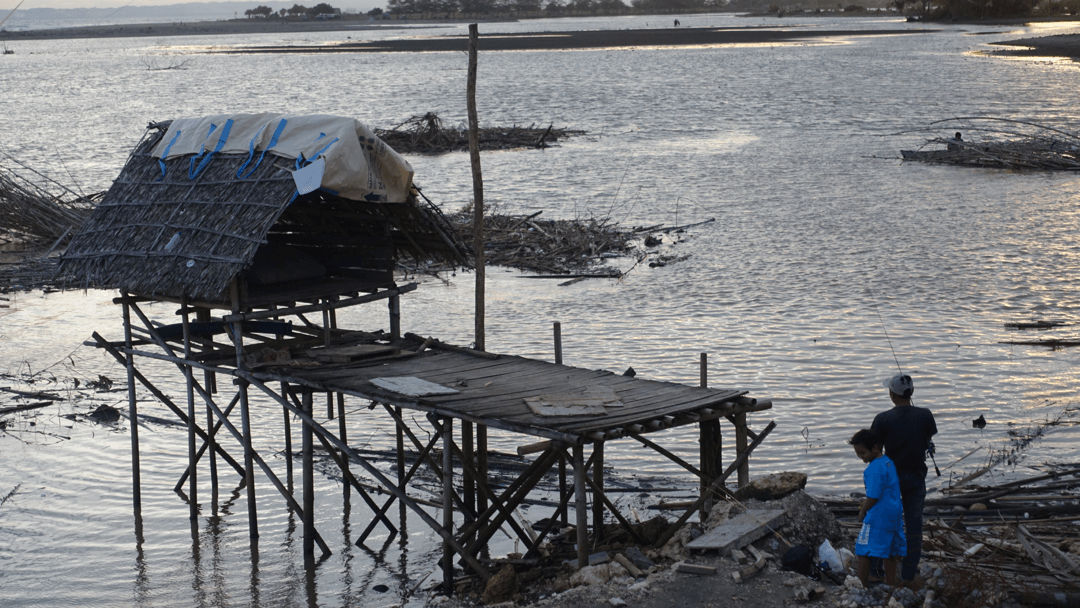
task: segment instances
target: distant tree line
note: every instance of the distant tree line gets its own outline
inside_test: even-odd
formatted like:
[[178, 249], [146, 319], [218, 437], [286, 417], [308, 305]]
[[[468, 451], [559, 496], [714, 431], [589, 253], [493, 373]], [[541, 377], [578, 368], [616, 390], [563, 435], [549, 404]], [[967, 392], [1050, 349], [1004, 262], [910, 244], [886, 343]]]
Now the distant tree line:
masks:
[[[764, 0], [387, 0], [386, 8], [374, 8], [365, 15], [373, 17], [444, 17], [490, 15], [525, 16], [641, 13], [646, 12], [673, 13], [715, 10], [751, 10], [764, 7]], [[890, 7], [898, 12], [930, 20], [951, 19], [986, 19], [1025, 17], [1036, 15], [1080, 14], [1080, 0], [891, 0]], [[299, 4], [276, 10], [264, 4], [244, 12], [249, 19], [334, 19], [342, 17], [342, 10], [323, 2], [309, 8]], [[798, 8], [798, 0], [777, 1], [769, 5], [770, 13], [779, 8]], [[861, 8], [853, 5], [844, 10]]]
[[[368, 11], [367, 16], [401, 17], [470, 15], [532, 15], [613, 14], [637, 12], [675, 12], [716, 10], [731, 4], [731, 0], [394, 0], [388, 0], [386, 9], [378, 8]], [[315, 19], [340, 18], [343, 12], [327, 3], [319, 3], [311, 8], [296, 4], [289, 8], [274, 9], [264, 4], [247, 10], [243, 14], [250, 19]]]
[[891, 5], [902, 13], [920, 16], [929, 20], [962, 19], [993, 19], [1044, 16], [1075, 15], [1080, 14], [1080, 0], [893, 0]]
[[312, 19], [341, 17], [341, 10], [326, 3], [320, 3], [310, 8], [295, 3], [291, 8], [283, 8], [276, 10], [268, 6], [262, 5], [246, 10], [244, 14], [249, 18]]
[[602, 13], [607, 14], [642, 11], [676, 12], [688, 10], [703, 10], [720, 8], [728, 4], [728, 0], [630, 0], [629, 5], [622, 0], [388, 0], [386, 11], [391, 15], [450, 14], [480, 15], [487, 14], [579, 14]]

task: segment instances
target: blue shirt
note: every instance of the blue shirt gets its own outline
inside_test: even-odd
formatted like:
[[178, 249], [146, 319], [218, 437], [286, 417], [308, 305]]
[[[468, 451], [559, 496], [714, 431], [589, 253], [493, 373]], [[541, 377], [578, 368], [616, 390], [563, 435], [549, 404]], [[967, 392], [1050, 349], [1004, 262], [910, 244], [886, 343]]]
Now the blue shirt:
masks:
[[891, 459], [887, 455], [882, 455], [868, 464], [864, 470], [863, 477], [866, 496], [870, 498], [877, 499], [877, 503], [867, 512], [864, 522], [875, 528], [883, 530], [892, 530], [899, 529], [903, 522], [899, 480], [895, 466]]

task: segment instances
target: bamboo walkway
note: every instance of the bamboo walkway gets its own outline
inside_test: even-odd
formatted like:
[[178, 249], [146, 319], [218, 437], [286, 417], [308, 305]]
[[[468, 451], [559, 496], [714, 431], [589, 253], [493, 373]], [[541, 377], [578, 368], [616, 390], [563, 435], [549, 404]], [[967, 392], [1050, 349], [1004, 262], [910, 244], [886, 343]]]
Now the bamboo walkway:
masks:
[[[332, 550], [314, 527], [314, 446], [320, 444], [340, 468], [346, 496], [359, 495], [373, 515], [355, 542], [362, 545], [381, 527], [392, 537], [403, 529], [409, 509], [443, 539], [443, 589], [451, 594], [456, 586], [455, 557], [467, 577], [482, 585], [492, 574], [486, 544], [501, 529], [524, 543], [526, 559], [535, 558], [552, 532], [574, 529], [579, 567], [587, 564], [589, 543], [603, 537], [607, 517], [634, 538], [639, 538], [631, 522], [605, 494], [603, 468], [605, 442], [632, 439], [679, 465], [699, 480], [701, 495], [661, 537], [660, 545], [691, 517], [728, 493], [726, 479], [735, 474], [740, 485], [749, 482], [749, 456], [776, 425], [752, 432], [745, 415], [772, 407], [770, 401], [749, 398], [742, 389], [707, 388], [707, 357], [702, 353], [700, 387], [561, 365], [559, 324], [555, 325], [555, 363], [470, 349], [400, 332], [398, 297], [416, 286], [411, 284], [369, 293], [347, 293], [212, 316], [211, 309], [180, 302], [180, 323], [152, 321], [140, 305], [149, 299], [125, 295], [115, 300], [123, 307], [124, 340], [110, 341], [95, 332], [93, 344], [111, 353], [128, 371], [130, 420], [136, 420], [136, 387], [146, 388], [188, 427], [188, 463], [174, 488], [189, 501], [193, 521], [197, 520], [201, 474], [208, 470], [216, 498], [220, 462], [236, 471], [247, 491], [249, 531], [253, 542], [259, 537], [255, 501], [256, 470], [279, 491], [287, 507], [304, 521], [304, 561], [313, 567], [316, 545], [324, 558]], [[389, 475], [349, 443], [349, 413], [357, 400], [373, 408], [381, 407], [395, 426], [396, 475]], [[301, 420], [302, 481], [297, 492], [292, 459], [278, 472], [253, 448], [250, 407], [281, 407], [285, 453], [293, 453], [291, 420]], [[498, 495], [488, 486], [487, 429], [498, 429], [524, 436], [518, 455], [537, 455]], [[559, 471], [558, 507], [538, 534], [515, 513], [544, 477]], [[365, 332], [338, 328], [335, 314], [340, 307], [387, 300], [391, 331]], [[696, 467], [646, 436], [651, 431], [696, 425], [701, 459]], [[187, 387], [186, 404], [173, 402], [135, 363], [144, 359], [173, 362]], [[411, 483], [421, 466], [434, 473], [443, 488], [439, 503], [420, 498]], [[131, 424], [133, 484], [137, 534], [142, 535], [138, 427]], [[726, 420], [734, 426], [736, 459], [722, 464], [721, 422]], [[422, 412], [432, 429], [426, 440], [420, 440], [403, 418], [408, 410]], [[326, 415], [316, 414], [316, 395], [326, 399]], [[370, 479], [390, 498], [377, 503]], [[389, 515], [396, 502], [397, 523]], [[307, 319], [320, 313], [321, 324]]]

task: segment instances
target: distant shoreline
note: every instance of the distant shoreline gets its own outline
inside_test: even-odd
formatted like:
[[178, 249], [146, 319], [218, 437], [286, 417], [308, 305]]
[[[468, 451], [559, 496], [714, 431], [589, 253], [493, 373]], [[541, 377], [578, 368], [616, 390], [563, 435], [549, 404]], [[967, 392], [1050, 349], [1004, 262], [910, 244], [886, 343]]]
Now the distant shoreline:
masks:
[[[99, 25], [11, 31], [0, 29], [0, 42], [9, 43], [24, 40], [40, 40], [98, 38], [196, 36], [219, 36], [257, 34], [318, 32], [340, 32], [403, 29], [417, 26], [444, 27], [477, 20], [380, 20], [300, 21], [253, 19], [230, 19], [226, 20]], [[1026, 47], [1022, 49], [1000, 49], [992, 54], [1025, 57], [1061, 57], [1080, 61], [1080, 34], [1061, 34], [992, 43], [996, 45]], [[750, 42], [777, 42], [788, 37], [774, 34], [780, 27], [776, 30], [760, 29], [756, 35], [750, 30], [726, 30], [727, 34], [738, 32], [735, 36], [722, 35], [720, 31], [704, 40], [700, 31], [711, 28], [690, 28], [671, 30], [678, 37], [697, 37], [697, 43]], [[322, 49], [329, 51], [383, 51], [390, 50], [409, 51], [442, 50], [435, 37], [430, 45], [415, 41], [408, 44], [391, 44], [402, 48], [362, 48], [363, 43], [347, 45], [352, 48]], [[651, 36], [643, 36], [642, 32], [653, 30], [616, 30], [607, 32], [607, 37], [617, 41], [613, 46], [649, 44]], [[569, 49], [594, 46], [583, 42], [582, 32], [567, 32], [558, 43], [550, 39], [545, 47]], [[870, 35], [882, 32], [870, 30], [853, 30], [841, 32], [828, 32], [832, 35]], [[1001, 20], [1005, 22], [1020, 24], [1032, 21], [1062, 21], [1068, 18], [1019, 21]], [[516, 48], [531, 47], [521, 42], [509, 45]], [[271, 52], [301, 49], [262, 49]], [[941, 24], [929, 21], [923, 25], [931, 27]], [[675, 39], [670, 37], [663, 44]]]
[[325, 21], [297, 21], [254, 19], [232, 19], [227, 20], [99, 25], [54, 28], [34, 30], [0, 31], [0, 41], [100, 38], [218, 35], [339, 31], [355, 31], [404, 28], [419, 25], [451, 25], [458, 22], [446, 21], [420, 21], [396, 20], [374, 21], [363, 20]]

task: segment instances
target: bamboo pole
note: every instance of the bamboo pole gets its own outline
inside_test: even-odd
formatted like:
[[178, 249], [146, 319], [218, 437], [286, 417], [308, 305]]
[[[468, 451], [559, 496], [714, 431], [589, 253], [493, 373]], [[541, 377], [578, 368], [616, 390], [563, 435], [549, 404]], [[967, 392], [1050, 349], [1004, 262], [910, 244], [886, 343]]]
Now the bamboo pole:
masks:
[[[286, 408], [282, 406], [283, 420], [283, 427], [286, 458], [286, 482], [289, 495], [294, 495], [295, 490], [294, 483], [294, 476], [293, 453], [291, 423], [290, 411]], [[287, 394], [287, 387], [285, 382], [281, 382], [281, 393], [284, 398]]]
[[[240, 395], [241, 421], [243, 439], [245, 480], [248, 506], [249, 530], [249, 537], [253, 540], [258, 539], [258, 530], [256, 496], [254, 484], [254, 474], [253, 453], [248, 396], [248, 383], [244, 378], [239, 378], [234, 382]], [[245, 369], [242, 324], [242, 320], [237, 320], [230, 323], [230, 333], [234, 346], [237, 370]], [[239, 280], [234, 278], [230, 285], [230, 297], [233, 316], [237, 315], [240, 311]]]
[[575, 485], [576, 529], [576, 535], [578, 567], [582, 568], [588, 565], [586, 488], [583, 449], [582, 445], [573, 445], [573, 462]]
[[[449, 417], [443, 417], [441, 423], [441, 433], [443, 437], [442, 470], [442, 526], [452, 538], [453, 534], [453, 500], [454, 490], [453, 486], [452, 437], [453, 419]], [[443, 586], [447, 595], [453, 595], [453, 562], [454, 550], [450, 542], [444, 539], [442, 563], [443, 575]]]
[[125, 363], [127, 373], [131, 450], [134, 519], [136, 536], [141, 542], [142, 536], [141, 497], [141, 481], [135, 381], [135, 373], [133, 353], [132, 332], [129, 297], [126, 292], [122, 292], [123, 301], [122, 312], [124, 328], [125, 344], [127, 351]]
[[[311, 568], [314, 562], [314, 478], [313, 455], [313, 432], [311, 426], [305, 423], [302, 427], [303, 475], [303, 550], [306, 567]], [[310, 417], [313, 413], [313, 394], [309, 389], [302, 392], [302, 409]]]
[[[217, 463], [217, 451], [214, 446], [215, 440], [214, 436], [216, 428], [214, 424], [214, 418], [212, 410], [208, 406], [205, 412], [207, 423], [207, 442], [209, 449], [209, 462], [212, 504], [217, 505], [219, 494], [219, 483]], [[216, 375], [212, 371], [204, 370], [204, 385], [209, 393], [217, 393], [216, 382]], [[196, 311], [196, 321], [200, 323], [209, 323], [211, 319], [211, 311], [204, 307], [198, 307]], [[201, 344], [202, 351], [213, 350], [213, 337], [204, 340]]]
[[[397, 459], [398, 487], [399, 491], [404, 495], [406, 491], [405, 463], [404, 444], [404, 435], [402, 429], [404, 423], [402, 419], [402, 408], [398, 406], [393, 409], [393, 416], [395, 419], [395, 431]], [[399, 501], [399, 517], [403, 540], [408, 536], [405, 532], [406, 514], [406, 507], [404, 501]], [[417, 464], [421, 461], [418, 457]]]
[[469, 146], [473, 183], [473, 241], [475, 272], [475, 349], [485, 350], [485, 286], [484, 215], [483, 183], [479, 151], [477, 110], [475, 97], [476, 91], [478, 35], [478, 27], [475, 23], [469, 25], [467, 93], [467, 107], [469, 127]]
[[[194, 429], [197, 425], [196, 421], [193, 370], [190, 366], [184, 366], [187, 406], [187, 429], [189, 488], [188, 492], [189, 512], [193, 533], [197, 534], [198, 509], [197, 490], [197, 466], [196, 434]], [[182, 303], [182, 328], [184, 355], [184, 359], [190, 359], [192, 351], [191, 344], [190, 319], [190, 311], [185, 299]]]
[[603, 481], [604, 441], [598, 441], [593, 444], [593, 462], [592, 466], [593, 476], [592, 484], [593, 497], [592, 510], [593, 520], [594, 542], [599, 542], [604, 538], [603, 525], [604, 504]]

